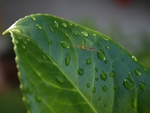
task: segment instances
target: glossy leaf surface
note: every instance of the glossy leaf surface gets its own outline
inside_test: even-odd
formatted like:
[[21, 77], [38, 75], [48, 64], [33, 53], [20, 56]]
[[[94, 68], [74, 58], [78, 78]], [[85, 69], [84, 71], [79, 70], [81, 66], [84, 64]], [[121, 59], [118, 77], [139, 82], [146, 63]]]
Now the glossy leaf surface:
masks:
[[36, 14], [27, 16], [19, 20], [3, 33], [10, 32], [13, 39], [15, 54], [16, 52], [16, 60], [19, 71], [18, 75], [21, 82], [21, 89], [24, 95], [23, 99], [31, 113], [150, 113], [150, 75], [144, 70], [142, 66], [137, 63], [137, 59], [121, 47], [108, 37], [96, 31], [90, 29], [54, 16], [43, 14]]

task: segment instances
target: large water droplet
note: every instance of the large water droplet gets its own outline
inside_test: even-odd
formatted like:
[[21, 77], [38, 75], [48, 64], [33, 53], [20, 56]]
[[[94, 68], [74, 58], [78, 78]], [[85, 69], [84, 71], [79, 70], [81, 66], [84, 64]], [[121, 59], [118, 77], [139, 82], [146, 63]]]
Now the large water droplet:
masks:
[[63, 28], [64, 27], [67, 27], [67, 24], [66, 23], [62, 23]]
[[61, 84], [65, 83], [64, 82], [64, 79], [61, 75], [57, 74], [56, 73], [55, 77], [57, 81]]
[[96, 91], [96, 88], [94, 86], [91, 91], [93, 93], [97, 92]]
[[132, 98], [131, 103], [132, 107], [136, 109], [138, 106], [138, 102], [137, 98]]
[[71, 58], [69, 53], [66, 53], [65, 63], [67, 67], [69, 65]]
[[97, 55], [100, 60], [106, 60], [104, 52], [102, 50], [98, 50]]
[[50, 25], [50, 30], [53, 34], [54, 32], [54, 31], [52, 27]]
[[85, 39], [82, 39], [81, 42], [81, 47], [79, 47], [83, 50], [87, 49], [86, 48], [86, 43]]
[[134, 56], [132, 56], [132, 59], [136, 62], [137, 62], [137, 58]]
[[142, 82], [139, 84], [139, 88], [142, 90], [145, 90], [146, 88], [146, 84]]
[[36, 24], [36, 27], [41, 30], [43, 28], [38, 24]]
[[133, 76], [132, 72], [129, 72], [128, 75], [130, 78]]
[[84, 70], [80, 68], [78, 70], [78, 75], [83, 75], [84, 74]]
[[84, 37], [88, 37], [88, 33], [84, 31], [82, 32], [81, 32]]
[[86, 60], [86, 64], [88, 65], [91, 64], [91, 58], [88, 57]]
[[86, 87], [87, 86], [88, 89], [90, 87], [90, 83], [87, 83]]
[[58, 22], [56, 21], [54, 21], [55, 27], [58, 27]]
[[70, 45], [69, 41], [61, 41], [61, 46], [64, 48], [69, 48], [70, 46]]
[[123, 80], [123, 84], [126, 89], [133, 89], [134, 85], [134, 82], [129, 78], [127, 78]]
[[42, 101], [42, 97], [38, 94], [36, 94], [35, 97], [36, 102], [40, 103]]
[[100, 74], [100, 78], [105, 81], [107, 79], [107, 75], [103, 70]]
[[104, 85], [102, 88], [102, 89], [105, 93], [107, 90], [107, 86]]
[[141, 75], [141, 71], [139, 69], [135, 69], [134, 71], [136, 75], [140, 76]]
[[113, 71], [112, 71], [109, 73], [111, 77], [115, 77], [116, 75], [117, 74]]

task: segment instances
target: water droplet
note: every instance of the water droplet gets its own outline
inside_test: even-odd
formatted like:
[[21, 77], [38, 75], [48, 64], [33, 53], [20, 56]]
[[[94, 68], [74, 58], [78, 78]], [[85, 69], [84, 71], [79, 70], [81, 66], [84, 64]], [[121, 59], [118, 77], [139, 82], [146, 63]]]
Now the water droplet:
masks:
[[104, 47], [107, 49], [111, 48], [107, 45], [107, 46]]
[[27, 39], [27, 41], [30, 41], [30, 39]]
[[69, 41], [61, 41], [61, 46], [64, 48], [69, 48], [70, 46], [70, 45]]
[[135, 69], [134, 71], [136, 75], [140, 76], [141, 75], [141, 71], [139, 69]]
[[71, 58], [69, 53], [66, 53], [65, 63], [67, 67], [69, 65]]
[[127, 78], [123, 80], [123, 84], [126, 89], [133, 89], [134, 85], [134, 82], [129, 78]]
[[94, 48], [90, 47], [90, 50], [93, 51], [94, 51]]
[[23, 49], [27, 49], [26, 48], [23, 44], [22, 47]]
[[83, 75], [84, 74], [84, 70], [80, 68], [78, 70], [78, 75]]
[[84, 37], [88, 37], [88, 33], [84, 31], [82, 32], [81, 32]]
[[77, 32], [73, 32], [75, 36], [78, 36], [78, 33]]
[[91, 64], [91, 58], [88, 57], [86, 60], [86, 64], [88, 65]]
[[35, 99], [39, 104], [42, 100], [42, 99], [40, 95], [38, 94], [35, 95]]
[[100, 98], [99, 96], [98, 101], [101, 101], [101, 97]]
[[137, 58], [134, 56], [132, 56], [132, 59], [136, 62], [137, 62]]
[[24, 41], [25, 44], [28, 44], [26, 43], [28, 42]]
[[46, 59], [46, 56], [44, 55], [41, 56], [45, 59]]
[[48, 44], [52, 45], [52, 42], [49, 38], [48, 43]]
[[79, 47], [83, 50], [87, 49], [86, 48], [86, 43], [85, 39], [82, 39], [81, 42], [81, 47]]
[[50, 25], [50, 30], [53, 34], [54, 32], [54, 31], [52, 27]]
[[72, 26], [72, 23], [69, 23], [70, 26]]
[[94, 79], [97, 81], [100, 79], [97, 77]]
[[87, 83], [86, 87], [87, 86], [88, 89], [90, 87], [90, 83]]
[[95, 33], [92, 35], [96, 37], [97, 36]]
[[17, 40], [15, 40], [15, 43], [18, 44], [20, 42]]
[[63, 28], [64, 27], [67, 27], [67, 24], [66, 23], [62, 23]]
[[31, 84], [29, 83], [27, 88], [26, 89], [26, 93], [28, 94], [32, 94], [33, 92], [33, 88]]
[[64, 82], [64, 79], [61, 75], [57, 74], [56, 73], [55, 77], [57, 81], [61, 84], [65, 83]]
[[102, 50], [98, 50], [97, 55], [100, 60], [106, 60], [104, 52]]
[[137, 98], [132, 98], [131, 103], [132, 107], [136, 109], [138, 106], [138, 102]]
[[31, 18], [34, 22], [36, 19], [33, 15]]
[[100, 74], [100, 78], [105, 81], [107, 79], [107, 75], [103, 70]]
[[116, 75], [117, 74], [113, 71], [112, 71], [108, 74], [112, 77], [115, 77]]
[[38, 24], [36, 24], [36, 27], [41, 30], [43, 28]]
[[107, 86], [104, 85], [102, 88], [102, 89], [105, 93], [107, 90]]
[[139, 84], [139, 88], [142, 90], [145, 90], [146, 88], [146, 84], [142, 82]]
[[128, 75], [130, 77], [134, 76], [133, 75], [132, 72], [129, 72]]
[[121, 55], [123, 56], [124, 54], [122, 51]]
[[95, 71], [98, 72], [98, 68], [95, 68]]
[[96, 88], [94, 86], [91, 91], [93, 93], [97, 92], [96, 91]]
[[55, 27], [58, 27], [58, 25], [57, 21], [54, 21]]

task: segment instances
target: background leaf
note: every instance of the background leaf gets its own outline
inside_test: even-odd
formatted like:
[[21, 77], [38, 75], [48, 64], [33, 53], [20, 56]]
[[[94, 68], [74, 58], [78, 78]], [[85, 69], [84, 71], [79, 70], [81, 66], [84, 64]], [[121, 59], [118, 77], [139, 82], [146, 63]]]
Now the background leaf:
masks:
[[108, 37], [90, 29], [57, 17], [45, 14], [39, 14], [35, 15], [31, 15], [19, 20], [3, 33], [10, 32], [12, 37], [13, 37], [14, 49], [17, 56], [16, 59], [18, 65], [19, 73], [18, 75], [22, 84], [20, 89], [24, 92], [24, 97], [23, 99], [31, 113], [71, 113], [113, 113], [146, 113], [150, 112], [150, 77], [140, 64], [137, 63], [137, 59], [121, 47]]

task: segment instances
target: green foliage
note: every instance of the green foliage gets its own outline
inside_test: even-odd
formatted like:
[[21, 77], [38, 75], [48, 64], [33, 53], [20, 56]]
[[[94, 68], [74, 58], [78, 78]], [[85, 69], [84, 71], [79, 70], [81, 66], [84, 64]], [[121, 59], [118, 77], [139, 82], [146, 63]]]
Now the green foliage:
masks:
[[10, 32], [13, 40], [16, 57], [17, 66], [19, 70], [18, 76], [21, 83], [20, 87], [24, 95], [23, 99], [28, 109], [32, 113], [150, 113], [150, 75], [144, 70], [142, 66], [137, 63], [137, 59], [121, 47], [108, 37], [98, 32], [79, 25], [54, 16], [41, 14], [27, 16], [19, 20], [3, 33]]

